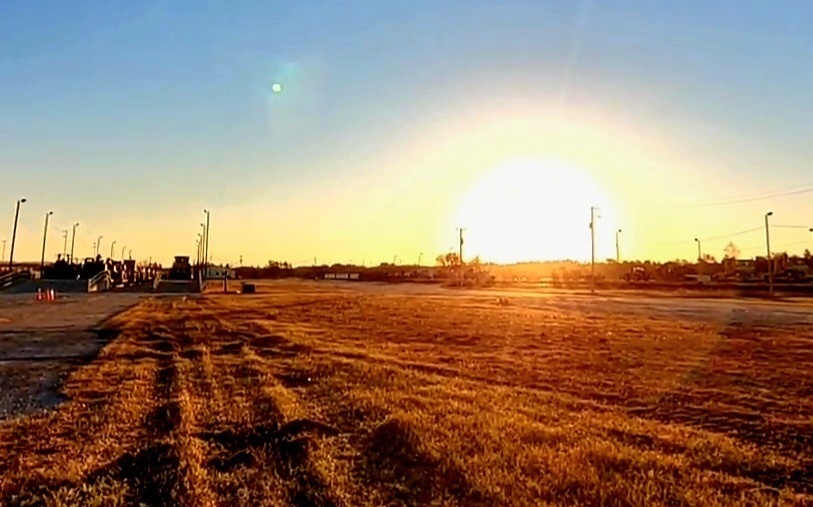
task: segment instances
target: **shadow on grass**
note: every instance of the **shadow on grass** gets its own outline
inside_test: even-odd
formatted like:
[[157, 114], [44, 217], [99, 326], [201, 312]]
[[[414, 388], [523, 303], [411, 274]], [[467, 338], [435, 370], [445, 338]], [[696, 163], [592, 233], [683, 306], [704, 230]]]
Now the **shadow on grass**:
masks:
[[328, 487], [312, 467], [309, 456], [314, 436], [333, 436], [339, 433], [336, 429], [322, 423], [306, 419], [298, 419], [280, 426], [276, 423], [262, 424], [240, 430], [230, 429], [220, 431], [201, 433], [198, 437], [215, 445], [220, 450], [207, 464], [220, 472], [230, 472], [241, 467], [252, 467], [263, 461], [273, 466], [280, 477], [285, 481], [288, 499], [291, 505], [302, 507], [306, 506], [329, 507], [336, 505]]
[[362, 445], [363, 453], [353, 473], [363, 482], [372, 485], [384, 492], [387, 498], [387, 504], [402, 505], [426, 505], [435, 504], [439, 499], [453, 497], [462, 505], [494, 505], [495, 501], [472, 487], [461, 471], [452, 464], [429, 455], [421, 449], [419, 436], [408, 421], [391, 416], [368, 435]]

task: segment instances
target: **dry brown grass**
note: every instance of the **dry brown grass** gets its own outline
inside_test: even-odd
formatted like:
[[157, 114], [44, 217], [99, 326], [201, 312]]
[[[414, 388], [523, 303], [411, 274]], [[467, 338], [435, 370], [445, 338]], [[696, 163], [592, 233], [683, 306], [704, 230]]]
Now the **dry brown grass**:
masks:
[[75, 372], [63, 387], [70, 400], [51, 411], [0, 424], [0, 501], [8, 505], [346, 505], [813, 505], [813, 333], [808, 328], [730, 321], [720, 324], [622, 311], [603, 312], [588, 304], [566, 310], [553, 299], [540, 303], [461, 292], [444, 295], [375, 294], [344, 288], [273, 284], [261, 296], [208, 296], [200, 300], [149, 300], [111, 322], [121, 333], [95, 361]]

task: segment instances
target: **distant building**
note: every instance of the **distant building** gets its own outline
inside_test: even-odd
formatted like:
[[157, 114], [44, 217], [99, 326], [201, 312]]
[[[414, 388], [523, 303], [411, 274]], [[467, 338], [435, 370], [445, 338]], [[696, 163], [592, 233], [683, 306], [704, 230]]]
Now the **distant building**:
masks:
[[236, 279], [236, 274], [234, 270], [229, 268], [223, 267], [219, 267], [211, 266], [206, 269], [206, 279], [223, 279], [224, 277], [230, 279]]

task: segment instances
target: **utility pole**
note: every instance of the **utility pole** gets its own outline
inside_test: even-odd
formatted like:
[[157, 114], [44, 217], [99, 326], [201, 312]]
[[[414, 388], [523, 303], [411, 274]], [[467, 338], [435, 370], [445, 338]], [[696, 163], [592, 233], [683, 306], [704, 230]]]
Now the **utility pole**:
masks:
[[459, 232], [459, 261], [462, 266], [464, 262], [463, 259], [463, 243], [464, 245], [463, 232], [467, 229], [463, 228], [459, 228], [455, 229]]
[[622, 229], [618, 229], [616, 232], [616, 263], [620, 265], [620, 253], [619, 236], [621, 232], [622, 234]]
[[46, 243], [49, 218], [53, 214], [53, 210], [46, 213], [45, 218], [43, 240], [42, 251], [40, 271], [40, 276], [42, 277], [44, 270], [44, 266]]
[[596, 293], [595, 292], [595, 231], [596, 207], [591, 207], [591, 219], [590, 223], [591, 237], [591, 281], [590, 285], [592, 294]]
[[770, 211], [764, 215], [765, 223], [766, 240], [767, 252], [768, 268], [769, 288], [769, 294], [772, 298], [773, 294], [773, 260], [771, 254], [770, 242], [769, 225], [769, 218], [774, 213]]
[[17, 199], [16, 208], [12, 238], [10, 251], [9, 266], [10, 271], [13, 267], [13, 259], [16, 240], [16, 236], [18, 221], [20, 210], [20, 205], [26, 202], [25, 198]]
[[75, 236], [76, 228], [80, 225], [77, 221], [73, 226], [73, 230], [71, 242], [71, 248], [70, 255], [71, 263], [75, 262], [74, 261], [74, 256]]
[[63, 235], [63, 257], [64, 259], [67, 255], [67, 240], [69, 231], [68, 230], [64, 230], [62, 231]]

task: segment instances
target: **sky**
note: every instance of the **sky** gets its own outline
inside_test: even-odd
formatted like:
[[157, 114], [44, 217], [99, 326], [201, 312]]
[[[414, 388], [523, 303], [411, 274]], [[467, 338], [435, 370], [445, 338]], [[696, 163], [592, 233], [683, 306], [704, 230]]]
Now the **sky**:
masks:
[[8, 240], [3, 258], [8, 260], [16, 200], [23, 197], [14, 259], [40, 260], [45, 214], [52, 209], [45, 256], [51, 260], [65, 248], [62, 233], [76, 223], [76, 256], [89, 256], [99, 235], [104, 256], [116, 240], [114, 255], [169, 262], [173, 255], [193, 255], [204, 208], [211, 210], [210, 256], [214, 262], [257, 266], [273, 259], [297, 264], [330, 263], [429, 262], [457, 246], [458, 228], [464, 228], [464, 256], [499, 262], [564, 258], [589, 260], [591, 207], [595, 207], [598, 258], [616, 257], [616, 236], [622, 259], [694, 259], [699, 238], [703, 252], [719, 257], [730, 240], [748, 257], [765, 253], [764, 214], [771, 210], [771, 249], [797, 251], [813, 246], [813, 143], [813, 30], [813, 3], [806, 1], [503, 0], [321, 1], [46, 1], [6, 0], [0, 4], [0, 240]]

